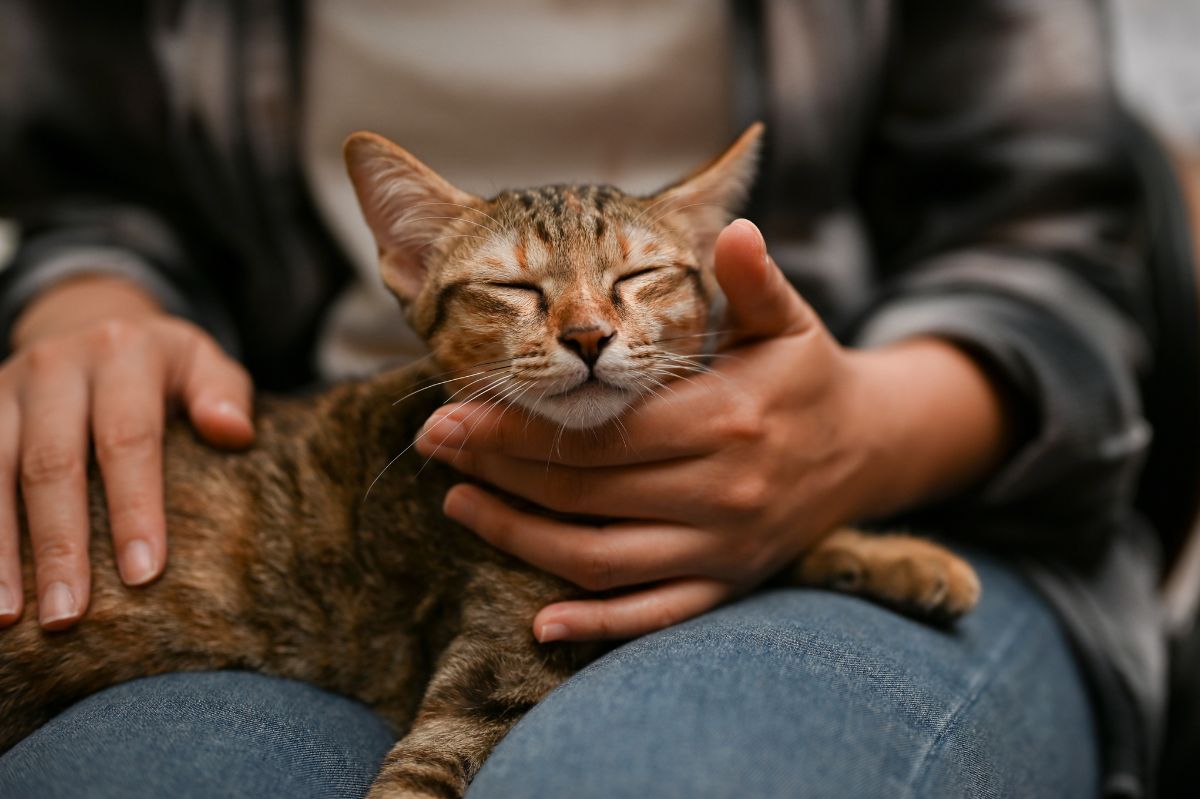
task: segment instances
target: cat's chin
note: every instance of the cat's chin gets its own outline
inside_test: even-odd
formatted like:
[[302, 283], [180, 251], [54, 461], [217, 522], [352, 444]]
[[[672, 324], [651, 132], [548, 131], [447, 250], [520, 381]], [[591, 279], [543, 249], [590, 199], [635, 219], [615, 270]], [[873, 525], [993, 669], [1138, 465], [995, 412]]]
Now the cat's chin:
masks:
[[588, 383], [568, 392], [542, 398], [530, 406], [531, 410], [549, 420], [569, 429], [585, 429], [598, 427], [618, 417], [628, 408], [635, 398], [635, 394], [607, 384]]

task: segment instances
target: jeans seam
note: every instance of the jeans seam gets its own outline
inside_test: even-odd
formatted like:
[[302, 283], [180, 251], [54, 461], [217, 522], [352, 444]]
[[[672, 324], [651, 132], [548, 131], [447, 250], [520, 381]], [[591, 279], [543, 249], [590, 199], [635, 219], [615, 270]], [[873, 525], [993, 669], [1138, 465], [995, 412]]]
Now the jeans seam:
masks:
[[934, 755], [943, 748], [947, 739], [957, 728], [965, 712], [976, 704], [986, 689], [995, 679], [999, 672], [994, 666], [1005, 657], [1015, 644], [1019, 637], [1019, 633], [1035, 614], [1028, 610], [1011, 625], [1006, 638], [978, 671], [977, 675], [968, 686], [967, 695], [960, 703], [947, 714], [940, 729], [931, 740], [923, 753], [919, 756], [908, 781], [909, 787], [907, 795], [911, 797], [918, 796], [917, 788], [924, 780], [934, 760]]

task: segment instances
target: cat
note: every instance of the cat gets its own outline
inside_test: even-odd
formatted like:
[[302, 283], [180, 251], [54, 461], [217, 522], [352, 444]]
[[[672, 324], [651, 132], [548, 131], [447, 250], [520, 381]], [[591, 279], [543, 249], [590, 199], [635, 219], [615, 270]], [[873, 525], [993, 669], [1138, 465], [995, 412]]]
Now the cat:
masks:
[[[260, 398], [257, 402], [255, 447], [238, 454], [208, 448], [182, 420], [169, 424], [164, 443], [166, 506], [173, 559], [160, 580], [130, 589], [117, 579], [101, 482], [94, 463], [89, 478], [93, 596], [88, 616], [69, 631], [48, 633], [38, 628], [36, 598], [29, 592], [24, 619], [0, 635], [0, 751], [6, 750], [75, 701], [116, 682], [178, 670], [247, 669], [302, 680], [360, 700], [387, 719], [401, 737], [386, 758], [369, 794], [373, 797], [458, 797], [509, 727], [554, 687], [612, 646], [604, 643], [537, 643], [530, 628], [535, 612], [550, 602], [586, 595], [583, 590], [499, 552], [441, 514], [442, 498], [459, 477], [449, 466], [422, 458], [411, 446], [425, 420], [448, 395], [510, 402], [571, 428], [599, 427], [626, 412], [668, 369], [701, 354], [718, 293], [711, 262], [713, 243], [750, 184], [762, 131], [756, 124], [714, 161], [652, 197], [638, 198], [607, 186], [555, 186], [502, 193], [487, 201], [456, 189], [402, 148], [374, 134], [354, 133], [345, 145], [348, 170], [379, 249], [381, 275], [428, 346], [437, 370], [416, 366], [338, 385], [310, 398]], [[968, 564], [934, 543], [902, 535], [869, 535], [845, 528], [824, 539], [783, 576], [789, 582], [851, 591], [927, 618], [950, 619], [969, 611], [979, 597], [979, 582]], [[34, 585], [27, 533], [22, 550], [25, 586]]]

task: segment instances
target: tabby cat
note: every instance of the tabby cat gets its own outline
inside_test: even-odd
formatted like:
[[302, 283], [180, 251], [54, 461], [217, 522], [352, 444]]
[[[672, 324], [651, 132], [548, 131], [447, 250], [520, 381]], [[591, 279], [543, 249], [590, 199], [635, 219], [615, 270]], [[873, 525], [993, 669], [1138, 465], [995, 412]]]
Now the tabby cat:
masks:
[[[401, 148], [374, 134], [356, 133], [346, 143], [347, 166], [380, 251], [382, 276], [431, 350], [439, 374], [418, 367], [390, 372], [304, 399], [261, 398], [257, 408], [257, 442], [249, 452], [231, 453], [208, 448], [183, 421], [170, 425], [165, 441], [165, 487], [172, 560], [161, 580], [130, 590], [117, 578], [99, 474], [90, 472], [94, 596], [88, 617], [67, 632], [39, 630], [32, 591], [21, 623], [0, 633], [0, 752], [9, 748], [71, 703], [108, 685], [141, 676], [180, 670], [247, 669], [302, 680], [362, 700], [388, 720], [401, 738], [387, 757], [370, 793], [374, 797], [459, 797], [494, 746], [529, 708], [606, 648], [603, 644], [537, 643], [530, 628], [539, 608], [584, 592], [495, 550], [441, 514], [442, 498], [460, 476], [408, 447], [445, 395], [424, 388], [448, 378], [449, 395], [511, 401], [569, 427], [607, 424], [658, 383], [661, 367], [701, 353], [717, 288], [711, 264], [715, 236], [743, 197], [754, 167], [762, 127], [755, 125], [713, 162], [651, 198], [634, 197], [607, 186], [554, 186], [477, 198], [454, 188]], [[843, 529], [828, 537], [793, 568], [795, 582], [853, 591], [924, 616], [952, 618], [972, 608], [980, 587], [969, 566], [937, 545], [904, 536], [870, 536]], [[25, 536], [25, 586], [35, 585]]]

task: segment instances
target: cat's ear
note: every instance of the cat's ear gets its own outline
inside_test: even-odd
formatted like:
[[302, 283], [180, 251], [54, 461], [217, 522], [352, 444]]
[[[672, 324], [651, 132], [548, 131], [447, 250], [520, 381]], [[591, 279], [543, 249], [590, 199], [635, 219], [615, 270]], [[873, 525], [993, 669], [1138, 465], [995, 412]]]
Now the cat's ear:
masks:
[[699, 247], [710, 248], [719, 233], [745, 202], [754, 178], [760, 152], [764, 126], [762, 122], [754, 122], [724, 152], [677, 183], [668, 187], [649, 199], [667, 217], [676, 216], [684, 227], [694, 233]]
[[347, 137], [343, 149], [347, 168], [366, 221], [373, 234], [379, 250], [381, 275], [386, 285], [407, 305], [416, 297], [426, 282], [428, 274], [427, 261], [434, 252], [429, 245], [446, 234], [448, 226], [468, 212], [468, 208], [481, 202], [478, 198], [456, 188], [404, 149], [381, 136], [367, 132], [356, 132]]

